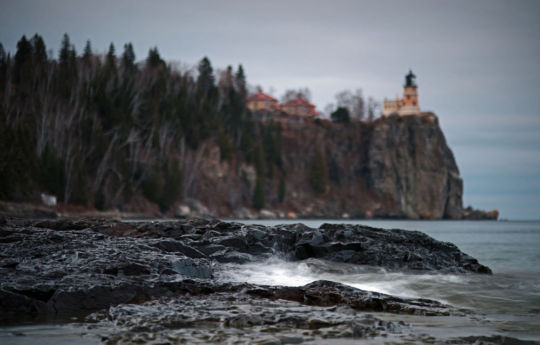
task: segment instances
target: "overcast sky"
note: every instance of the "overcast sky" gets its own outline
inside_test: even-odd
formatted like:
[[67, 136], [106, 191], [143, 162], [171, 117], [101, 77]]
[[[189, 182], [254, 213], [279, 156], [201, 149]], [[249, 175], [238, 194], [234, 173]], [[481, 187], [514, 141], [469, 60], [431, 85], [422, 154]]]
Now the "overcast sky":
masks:
[[313, 101], [322, 110], [340, 90], [362, 88], [365, 95], [380, 101], [401, 92], [405, 72], [411, 67], [417, 76], [420, 107], [437, 113], [448, 142], [454, 153], [464, 181], [464, 204], [486, 209], [498, 208], [505, 219], [540, 219], [540, 1], [319, 1], [143, 1], [135, 0], [109, 1], [40, 0], [0, 0], [0, 40], [7, 51], [15, 52], [17, 42], [23, 34], [30, 36], [37, 32], [44, 37], [47, 47], [57, 55], [63, 33], [68, 32], [79, 53], [89, 38], [95, 50], [105, 52], [112, 41], [120, 53], [125, 42], [133, 42], [138, 59], [144, 59], [150, 47], [156, 46], [166, 60], [193, 65], [206, 54], [216, 68], [243, 64], [250, 84], [262, 86], [266, 90], [273, 88], [278, 97], [288, 88], [309, 87]]

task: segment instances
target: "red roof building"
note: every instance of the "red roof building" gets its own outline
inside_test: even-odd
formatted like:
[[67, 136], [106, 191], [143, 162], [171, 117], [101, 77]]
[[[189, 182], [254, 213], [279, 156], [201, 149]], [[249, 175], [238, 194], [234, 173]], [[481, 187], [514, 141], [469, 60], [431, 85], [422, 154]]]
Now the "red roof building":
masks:
[[278, 103], [277, 99], [274, 98], [266, 94], [259, 90], [256, 94], [250, 95], [247, 99], [247, 106], [251, 111], [264, 112], [275, 112], [280, 110], [280, 107]]
[[298, 96], [297, 98], [289, 101], [281, 105], [281, 110], [289, 115], [304, 116], [315, 116], [318, 114], [316, 110], [314, 105], [308, 101]]

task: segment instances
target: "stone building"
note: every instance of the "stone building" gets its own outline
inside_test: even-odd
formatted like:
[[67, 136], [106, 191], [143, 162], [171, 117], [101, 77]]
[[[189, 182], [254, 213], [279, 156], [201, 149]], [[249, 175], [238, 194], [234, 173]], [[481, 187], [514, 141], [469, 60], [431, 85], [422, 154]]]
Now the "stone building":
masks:
[[281, 110], [285, 113], [289, 115], [300, 116], [317, 116], [316, 106], [311, 103], [302, 97], [298, 97], [285, 103], [281, 105]]
[[258, 112], [269, 113], [278, 112], [280, 109], [277, 99], [274, 98], [266, 94], [259, 90], [256, 94], [250, 95], [247, 99], [247, 107], [253, 112]]

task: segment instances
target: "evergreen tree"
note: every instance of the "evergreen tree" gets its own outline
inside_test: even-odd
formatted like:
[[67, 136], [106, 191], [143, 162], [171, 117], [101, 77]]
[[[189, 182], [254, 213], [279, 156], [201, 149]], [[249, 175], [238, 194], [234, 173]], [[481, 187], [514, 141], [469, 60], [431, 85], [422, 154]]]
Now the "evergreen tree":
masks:
[[122, 63], [123, 67], [126, 71], [131, 72], [135, 69], [135, 55], [133, 47], [131, 43], [128, 43], [124, 45], [124, 51], [122, 57]]
[[338, 107], [335, 111], [331, 113], [331, 119], [335, 122], [345, 123], [349, 123], [350, 122], [350, 118], [349, 111], [347, 108], [343, 107]]
[[14, 58], [14, 68], [12, 80], [15, 84], [24, 83], [22, 82], [29, 81], [33, 77], [32, 64], [32, 46], [24, 34], [17, 44], [17, 51]]
[[71, 45], [69, 37], [67, 33], [64, 33], [61, 44], [61, 48], [59, 54], [59, 62], [61, 66], [67, 66], [69, 62], [70, 53], [71, 49]]
[[178, 159], [174, 157], [168, 164], [164, 180], [165, 180], [163, 189], [162, 194], [159, 200], [159, 205], [161, 210], [165, 211], [171, 207], [179, 199], [182, 194], [182, 172], [180, 168], [180, 163]]
[[283, 177], [279, 180], [278, 193], [278, 200], [279, 202], [283, 202], [285, 198], [286, 192], [286, 185], [285, 178]]
[[335, 157], [331, 156], [328, 161], [328, 173], [329, 179], [339, 185], [341, 182], [341, 169]]
[[2, 117], [2, 110], [0, 110], [0, 200], [28, 200], [36, 190], [36, 172], [38, 168], [37, 156], [35, 150], [35, 142], [33, 139], [33, 134], [28, 126], [20, 125], [18, 126], [8, 125]]
[[161, 67], [165, 67], [165, 63], [163, 59], [161, 57], [158, 51], [157, 47], [154, 47], [149, 50], [148, 56], [146, 60], [146, 66], [154, 69], [157, 68]]
[[[5, 87], [5, 86], [7, 78], [7, 67], [8, 67], [6, 54], [3, 46], [0, 41], [0, 96], [1, 98]], [[2, 121], [1, 117], [0, 121]]]
[[318, 194], [324, 194], [326, 190], [328, 173], [327, 170], [327, 166], [324, 155], [319, 148], [317, 148], [311, 161], [309, 175], [309, 182], [313, 190]]
[[6, 59], [6, 54], [3, 46], [1, 42], [0, 43], [0, 63], [4, 63]]
[[258, 210], [262, 209], [265, 205], [264, 184], [264, 179], [258, 177], [256, 180], [256, 184], [254, 190], [252, 201], [253, 205], [254, 208]]
[[217, 140], [217, 144], [220, 150], [220, 156], [221, 160], [227, 160], [231, 158], [232, 153], [233, 149], [233, 145], [231, 141], [227, 135], [222, 131], [221, 130], [218, 134]]
[[109, 46], [109, 49], [107, 55], [106, 54], [105, 65], [106, 71], [112, 72], [116, 71], [116, 61], [115, 48], [113, 43], [111, 42]]
[[32, 44], [34, 59], [35, 63], [39, 65], [43, 65], [47, 62], [47, 58], [46, 47], [42, 37], [37, 34], [35, 34], [32, 39]]
[[267, 171], [266, 170], [266, 158], [263, 144], [260, 141], [257, 143], [254, 160], [255, 158], [255, 166], [257, 174], [257, 176], [261, 176], [262, 177], [266, 176]]
[[87, 40], [86, 43], [83, 53], [83, 59], [85, 62], [89, 62], [93, 54], [90, 40]]
[[206, 56], [199, 63], [198, 70], [199, 74], [197, 80], [197, 88], [200, 93], [204, 96], [209, 97], [213, 92], [215, 85], [215, 78], [213, 73], [213, 69], [209, 60]]
[[63, 200], [65, 189], [65, 171], [63, 161], [52, 147], [48, 145], [43, 152], [40, 158], [40, 164], [39, 168], [40, 176], [40, 183], [42, 188], [49, 193], [57, 196], [59, 200]]
[[241, 98], [241, 99], [245, 100], [247, 96], [246, 78], [243, 67], [241, 64], [238, 67], [235, 77], [236, 88], [238, 93]]

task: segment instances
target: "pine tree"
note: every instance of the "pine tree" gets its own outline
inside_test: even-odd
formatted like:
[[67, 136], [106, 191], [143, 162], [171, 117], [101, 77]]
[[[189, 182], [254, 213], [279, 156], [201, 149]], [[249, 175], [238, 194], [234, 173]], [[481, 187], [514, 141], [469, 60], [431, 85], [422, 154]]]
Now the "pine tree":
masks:
[[256, 184], [254, 190], [253, 198], [252, 199], [253, 207], [258, 210], [262, 209], [265, 205], [264, 186], [264, 179], [258, 177], [256, 180]]
[[209, 98], [213, 92], [215, 85], [215, 79], [210, 61], [206, 56], [199, 63], [198, 70], [199, 74], [197, 80], [197, 88], [200, 94]]
[[106, 71], [112, 72], [116, 71], [116, 61], [115, 48], [113, 43], [111, 42], [109, 46], [109, 48], [105, 61], [105, 67]]
[[14, 58], [14, 64], [12, 81], [16, 84], [23, 83], [29, 80], [33, 77], [32, 64], [32, 46], [24, 34], [17, 44], [17, 51]]
[[312, 158], [310, 167], [309, 176], [309, 182], [313, 190], [318, 194], [322, 194], [326, 191], [328, 171], [327, 173], [327, 166], [324, 155], [319, 148], [317, 148]]
[[46, 47], [42, 37], [37, 34], [35, 34], [32, 39], [32, 44], [34, 60], [36, 64], [40, 65], [44, 65], [47, 61], [47, 56]]
[[[6, 54], [3, 46], [0, 41], [0, 97], [1, 97], [4, 91], [5, 86], [7, 77], [7, 67], [8, 67]], [[1, 117], [0, 120], [1, 122]]]
[[132, 72], [135, 68], [135, 55], [133, 47], [131, 43], [128, 43], [124, 45], [124, 51], [122, 57], [122, 64], [125, 71]]
[[279, 202], [283, 202], [285, 198], [286, 192], [286, 185], [285, 178], [283, 177], [279, 180], [278, 193], [278, 200]]
[[6, 54], [3, 46], [1, 42], [0, 43], [0, 63], [4, 63], [6, 59]]
[[91, 44], [90, 40], [87, 40], [85, 46], [83, 53], [82, 60], [85, 65], [87, 67], [91, 65], [93, 53], [92, 51]]
[[343, 107], [338, 107], [331, 115], [331, 119], [335, 122], [345, 123], [349, 123], [350, 121], [350, 116], [349, 111], [347, 108]]
[[63, 38], [61, 44], [61, 48], [59, 54], [59, 62], [61, 66], [67, 66], [69, 62], [70, 53], [71, 47], [71, 45], [69, 37], [67, 33], [64, 33]]
[[161, 57], [157, 48], [158, 47], [155, 47], [150, 49], [146, 60], [146, 66], [154, 69], [157, 68], [161, 67], [165, 67], [165, 63], [163, 59]]
[[246, 78], [244, 70], [242, 65], [240, 64], [238, 67], [235, 77], [236, 86], [237, 92], [238, 92], [240, 97], [241, 97], [244, 101], [247, 96]]
[[168, 163], [164, 180], [164, 185], [162, 193], [159, 199], [159, 205], [161, 210], [165, 211], [171, 207], [179, 199], [182, 194], [182, 172], [180, 168], [180, 163], [178, 159], [174, 158]]

